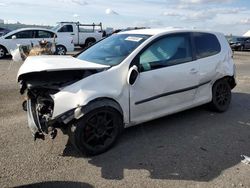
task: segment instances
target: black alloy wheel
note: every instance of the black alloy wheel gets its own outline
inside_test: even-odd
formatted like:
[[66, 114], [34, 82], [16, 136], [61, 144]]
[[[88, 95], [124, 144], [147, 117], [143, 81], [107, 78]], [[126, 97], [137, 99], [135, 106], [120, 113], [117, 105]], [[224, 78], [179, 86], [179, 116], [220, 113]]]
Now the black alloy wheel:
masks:
[[210, 104], [213, 109], [219, 112], [223, 112], [227, 110], [229, 107], [231, 100], [231, 89], [229, 83], [225, 80], [219, 80], [214, 84], [212, 92], [213, 97], [211, 102]]
[[116, 110], [110, 107], [101, 107], [90, 112], [85, 115], [78, 121], [74, 135], [75, 142], [75, 146], [82, 152], [89, 155], [96, 155], [104, 152], [108, 150], [114, 144], [122, 130], [123, 126], [122, 117], [120, 113]]

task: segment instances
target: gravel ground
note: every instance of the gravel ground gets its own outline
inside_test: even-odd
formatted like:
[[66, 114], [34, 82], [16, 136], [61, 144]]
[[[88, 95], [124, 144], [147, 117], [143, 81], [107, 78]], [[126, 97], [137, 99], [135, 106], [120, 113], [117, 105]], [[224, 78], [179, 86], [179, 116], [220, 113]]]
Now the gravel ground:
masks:
[[240, 154], [250, 156], [250, 52], [236, 52], [234, 57], [237, 68], [237, 77], [238, 85], [233, 91], [233, 97], [230, 109], [225, 113], [214, 113], [209, 111], [204, 107], [199, 107], [133, 127], [126, 129], [117, 144], [109, 151], [101, 155], [87, 158], [78, 153], [68, 142], [68, 138], [60, 132], [56, 139], [52, 141], [48, 138], [44, 141], [39, 140], [34, 142], [27, 125], [26, 115], [21, 108], [23, 97], [19, 94], [18, 85], [15, 80], [20, 63], [12, 63], [10, 59], [0, 60], [0, 158], [0, 187], [31, 187], [35, 186], [44, 187], [158, 187], [226, 187], [250, 187], [250, 165], [242, 164]]

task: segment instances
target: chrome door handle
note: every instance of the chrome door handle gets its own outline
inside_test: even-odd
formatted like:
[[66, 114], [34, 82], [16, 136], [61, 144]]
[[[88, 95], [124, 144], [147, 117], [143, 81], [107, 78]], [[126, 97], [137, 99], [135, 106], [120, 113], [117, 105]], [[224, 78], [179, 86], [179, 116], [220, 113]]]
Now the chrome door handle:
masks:
[[193, 67], [190, 71], [191, 74], [197, 74], [198, 72], [198, 70], [194, 68]]

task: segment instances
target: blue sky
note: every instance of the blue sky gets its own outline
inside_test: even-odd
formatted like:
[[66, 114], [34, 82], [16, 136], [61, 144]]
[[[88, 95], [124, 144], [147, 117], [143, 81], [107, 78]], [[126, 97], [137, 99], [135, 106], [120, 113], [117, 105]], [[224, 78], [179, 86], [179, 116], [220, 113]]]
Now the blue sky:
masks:
[[54, 25], [60, 21], [79, 21], [83, 23], [103, 22], [104, 27], [122, 28], [139, 26], [156, 27], [166, 27], [170, 26], [179, 27], [205, 29], [223, 32], [223, 33], [228, 34], [241, 35], [250, 29], [250, 2], [247, 0], [140, 0], [110, 0], [106, 1], [100, 0], [44, 0], [40, 1], [22, 0], [0, 0], [0, 18], [8, 22], [14, 22], [18, 21], [22, 23], [33, 24], [43, 24]]

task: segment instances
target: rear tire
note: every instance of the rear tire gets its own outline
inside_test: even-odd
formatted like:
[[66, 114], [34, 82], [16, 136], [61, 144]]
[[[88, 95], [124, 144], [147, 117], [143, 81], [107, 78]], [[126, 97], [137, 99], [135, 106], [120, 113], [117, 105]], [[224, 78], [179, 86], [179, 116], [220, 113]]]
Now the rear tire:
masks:
[[100, 154], [106, 151], [112, 147], [115, 143], [117, 139], [122, 131], [123, 127], [123, 123], [121, 114], [116, 110], [110, 107], [102, 107], [95, 109], [86, 114], [80, 119], [76, 123], [73, 127], [75, 126], [74, 130], [70, 130], [69, 136], [72, 143], [78, 150], [84, 154], [91, 155], [95, 155]]
[[65, 47], [61, 45], [57, 45], [56, 48], [56, 55], [66, 55], [67, 50], [66, 49]]
[[4, 58], [6, 55], [6, 49], [2, 46], [0, 46], [0, 59]]
[[209, 105], [210, 105], [211, 109], [218, 112], [222, 112], [226, 111], [229, 107], [231, 100], [231, 89], [229, 84], [226, 79], [221, 79], [214, 83], [212, 90], [212, 100]]
[[87, 48], [93, 45], [96, 41], [95, 39], [91, 38], [89, 39], [87, 39], [85, 43], [85, 45]]

